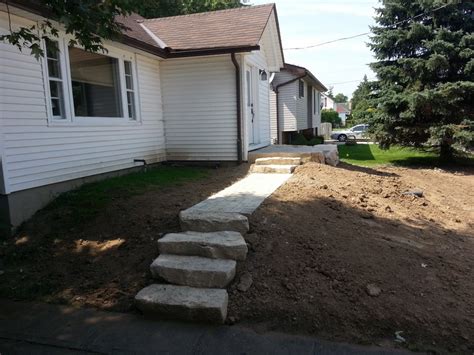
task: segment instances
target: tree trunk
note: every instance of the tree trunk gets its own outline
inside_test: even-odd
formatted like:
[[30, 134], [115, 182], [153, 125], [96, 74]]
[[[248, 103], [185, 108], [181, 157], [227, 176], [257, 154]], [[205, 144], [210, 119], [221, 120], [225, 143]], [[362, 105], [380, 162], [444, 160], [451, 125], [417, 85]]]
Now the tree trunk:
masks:
[[451, 144], [444, 142], [443, 142], [440, 147], [440, 161], [446, 163], [452, 162], [453, 158], [453, 150]]

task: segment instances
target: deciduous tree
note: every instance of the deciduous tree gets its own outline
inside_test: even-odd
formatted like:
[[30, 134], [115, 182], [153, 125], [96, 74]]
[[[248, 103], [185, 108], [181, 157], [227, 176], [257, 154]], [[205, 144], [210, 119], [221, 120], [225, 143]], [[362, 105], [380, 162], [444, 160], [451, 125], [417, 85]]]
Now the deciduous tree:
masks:
[[[0, 36], [0, 41], [5, 41], [16, 46], [21, 50], [28, 48], [37, 59], [45, 54], [40, 44], [42, 39], [53, 39], [57, 37], [60, 29], [73, 36], [69, 44], [82, 46], [85, 50], [94, 52], [105, 51], [102, 40], [107, 39], [116, 40], [125, 28], [117, 19], [118, 16], [127, 16], [134, 12], [142, 15], [147, 18], [177, 15], [242, 6], [239, 0], [100, 0], [39, 0], [31, 2], [32, 6], [41, 8], [47, 18], [30, 27], [10, 28], [10, 32]], [[7, 10], [11, 6], [6, 0]]]

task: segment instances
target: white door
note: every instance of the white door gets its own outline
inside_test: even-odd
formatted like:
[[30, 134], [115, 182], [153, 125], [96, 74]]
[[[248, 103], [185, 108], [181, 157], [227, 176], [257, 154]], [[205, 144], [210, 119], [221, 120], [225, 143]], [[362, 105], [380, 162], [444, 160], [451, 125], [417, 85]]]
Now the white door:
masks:
[[246, 97], [247, 105], [247, 125], [248, 139], [249, 145], [259, 143], [258, 126], [258, 122], [256, 102], [256, 92], [255, 71], [253, 67], [249, 66], [246, 70], [246, 87], [247, 93]]

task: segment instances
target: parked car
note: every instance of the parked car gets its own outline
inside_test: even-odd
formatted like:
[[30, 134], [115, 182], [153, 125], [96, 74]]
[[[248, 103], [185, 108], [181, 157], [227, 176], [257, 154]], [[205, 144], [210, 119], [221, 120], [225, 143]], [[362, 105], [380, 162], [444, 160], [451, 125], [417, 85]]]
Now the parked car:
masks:
[[359, 139], [364, 138], [365, 135], [370, 125], [366, 124], [360, 124], [355, 126], [354, 126], [347, 130], [340, 131], [334, 132], [331, 134], [331, 138], [337, 140], [341, 142], [345, 142], [348, 139]]

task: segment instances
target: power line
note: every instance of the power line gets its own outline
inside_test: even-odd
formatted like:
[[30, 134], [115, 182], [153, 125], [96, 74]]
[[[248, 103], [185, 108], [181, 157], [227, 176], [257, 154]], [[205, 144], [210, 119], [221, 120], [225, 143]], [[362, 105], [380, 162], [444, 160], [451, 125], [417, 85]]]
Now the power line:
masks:
[[[365, 32], [363, 33], [357, 34], [352, 36], [344, 37], [329, 41], [316, 44], [302, 47], [285, 48], [285, 50], [297, 50], [308, 49], [325, 45], [337, 42], [351, 39], [368, 35], [372, 32]], [[395, 23], [391, 26], [397, 26], [406, 22], [411, 21], [419, 17], [427, 15], [429, 13], [423, 13], [418, 15], [417, 15], [407, 19]], [[437, 11], [438, 11], [450, 5], [452, 5], [448, 3], [446, 4], [441, 6], [430, 11], [431, 13]]]
[[[347, 83], [361, 82], [365, 80], [364, 79], [358, 79], [360, 80], [355, 80], [340, 82], [326, 84], [329, 86], [334, 85], [348, 84]], [[376, 78], [369, 78], [367, 80], [373, 80]]]

